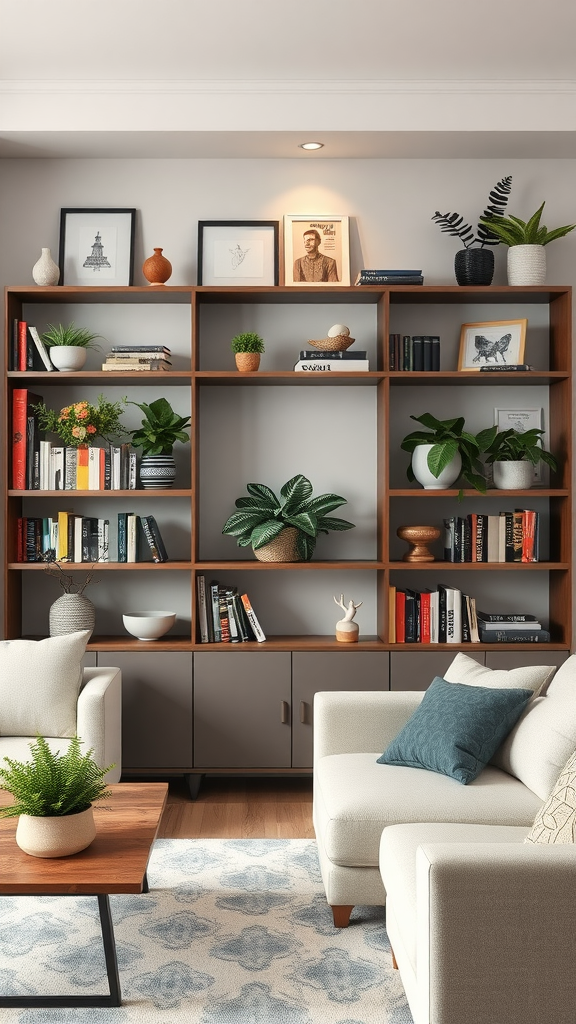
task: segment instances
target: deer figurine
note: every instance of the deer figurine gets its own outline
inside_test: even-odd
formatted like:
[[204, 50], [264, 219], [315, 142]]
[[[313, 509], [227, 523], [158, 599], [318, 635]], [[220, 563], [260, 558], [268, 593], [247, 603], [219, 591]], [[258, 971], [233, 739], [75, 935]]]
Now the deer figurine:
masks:
[[336, 623], [336, 640], [340, 642], [345, 642], [349, 643], [358, 641], [359, 629], [358, 624], [353, 621], [357, 610], [364, 602], [355, 603], [352, 599], [348, 602], [348, 607], [344, 603], [344, 595], [342, 593], [339, 601], [334, 595], [334, 600], [337, 605], [342, 608], [345, 613], [344, 617]]

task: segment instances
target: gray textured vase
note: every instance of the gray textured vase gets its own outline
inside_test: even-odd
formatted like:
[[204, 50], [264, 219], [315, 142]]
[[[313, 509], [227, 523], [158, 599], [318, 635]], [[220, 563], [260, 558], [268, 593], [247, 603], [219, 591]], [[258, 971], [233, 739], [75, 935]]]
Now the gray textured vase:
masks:
[[50, 608], [49, 617], [49, 626], [50, 636], [56, 636], [89, 629], [92, 633], [94, 629], [96, 612], [95, 607], [89, 599], [80, 594], [64, 594], [55, 601]]
[[174, 483], [176, 475], [176, 467], [173, 455], [144, 455], [141, 460], [140, 467], [140, 480], [141, 484], [144, 489], [168, 489], [172, 487]]

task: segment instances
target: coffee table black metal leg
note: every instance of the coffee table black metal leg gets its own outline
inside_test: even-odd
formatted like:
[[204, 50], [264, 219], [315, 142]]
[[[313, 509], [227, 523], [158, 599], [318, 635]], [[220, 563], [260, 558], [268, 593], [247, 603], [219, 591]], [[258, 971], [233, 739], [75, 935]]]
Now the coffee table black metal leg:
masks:
[[105, 958], [110, 991], [110, 1001], [109, 1006], [121, 1006], [121, 993], [115, 942], [109, 897], [107, 894], [98, 894], [98, 902]]

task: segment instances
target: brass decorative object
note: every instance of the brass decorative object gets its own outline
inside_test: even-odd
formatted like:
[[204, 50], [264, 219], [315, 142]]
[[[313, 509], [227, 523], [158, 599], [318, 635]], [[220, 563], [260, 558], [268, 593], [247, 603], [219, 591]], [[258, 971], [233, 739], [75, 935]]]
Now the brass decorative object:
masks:
[[403, 556], [403, 561], [419, 563], [435, 561], [435, 557], [428, 549], [427, 545], [440, 537], [440, 531], [437, 527], [421, 525], [408, 525], [397, 528], [397, 534], [400, 539], [407, 542], [410, 546], [409, 550]]

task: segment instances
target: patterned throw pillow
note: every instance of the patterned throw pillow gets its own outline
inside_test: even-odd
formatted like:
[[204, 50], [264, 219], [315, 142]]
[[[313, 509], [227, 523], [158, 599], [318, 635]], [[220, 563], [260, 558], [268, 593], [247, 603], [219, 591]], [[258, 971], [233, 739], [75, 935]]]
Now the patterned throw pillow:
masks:
[[529, 843], [552, 844], [576, 844], [576, 750], [571, 756], [562, 770], [550, 795], [540, 810], [528, 835], [524, 841]]

